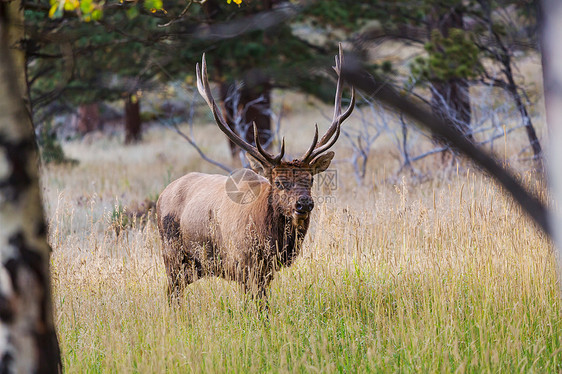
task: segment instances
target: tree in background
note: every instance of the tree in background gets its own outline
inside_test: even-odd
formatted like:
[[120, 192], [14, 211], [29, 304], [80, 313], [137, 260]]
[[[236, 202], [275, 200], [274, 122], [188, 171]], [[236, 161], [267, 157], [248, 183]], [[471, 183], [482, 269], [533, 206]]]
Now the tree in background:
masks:
[[[171, 49], [161, 45], [156, 48], [158, 33], [159, 18], [148, 16], [143, 4], [129, 4], [125, 7], [108, 7], [98, 21], [86, 22], [72, 13], [53, 19], [48, 16], [48, 7], [43, 6], [41, 2], [27, 2], [26, 7], [27, 34], [26, 46], [29, 74], [30, 93], [34, 108], [43, 119], [61, 111], [61, 105], [50, 107], [55, 100], [69, 111], [80, 106], [79, 114], [87, 114], [81, 118], [84, 123], [90, 122], [101, 123], [90, 113], [98, 111], [97, 103], [103, 101], [109, 102], [119, 100], [124, 102], [125, 141], [129, 143], [139, 141], [141, 137], [140, 101], [142, 90], [151, 88], [161, 73], [159, 66], [172, 58]], [[143, 11], [145, 16], [137, 16]]]
[[469, 140], [474, 140], [470, 129], [471, 117], [471, 106], [469, 90], [470, 84], [468, 80], [477, 74], [480, 67], [480, 62], [478, 58], [478, 50], [466, 34], [466, 29], [464, 21], [464, 9], [461, 1], [453, 1], [447, 6], [436, 6], [428, 10], [427, 25], [430, 38], [425, 44], [425, 49], [428, 53], [427, 62], [422, 70], [425, 79], [431, 86], [431, 106], [434, 113], [448, 122]]
[[[423, 48], [424, 52], [411, 63], [410, 81], [425, 89], [417, 91], [431, 106], [435, 114], [443, 118], [468, 139], [472, 139], [470, 87], [477, 83], [493, 84], [510, 92], [525, 123], [535, 157], [540, 158], [541, 149], [525, 103], [525, 93], [513, 77], [514, 55], [529, 37], [516, 32], [501, 14], [524, 14], [530, 3], [506, 0], [499, 2], [449, 0], [412, 2], [337, 1], [333, 0], [293, 3], [271, 0], [243, 2], [240, 7], [221, 0], [208, 0], [201, 5], [194, 1], [181, 8], [176, 2], [163, 3], [163, 11], [150, 11], [145, 3], [105, 4], [102, 17], [94, 24], [86, 24], [75, 16], [66, 14], [52, 25], [46, 15], [48, 8], [32, 1], [26, 4], [32, 28], [28, 45], [32, 100], [40, 105], [57, 97], [75, 107], [77, 101], [92, 102], [92, 95], [98, 100], [135, 97], [135, 92], [174, 80], [184, 80], [192, 74], [194, 62], [207, 50], [214, 80], [219, 83], [221, 101], [229, 125], [249, 141], [253, 139], [250, 123], [256, 121], [263, 144], [271, 144], [271, 90], [276, 87], [297, 89], [329, 101], [332, 94], [324, 74], [314, 67], [328, 65], [329, 57], [339, 41], [348, 40], [358, 55], [366, 57], [380, 40], [396, 39]], [[397, 75], [390, 60], [372, 66], [395, 77], [394, 82], [410, 90], [409, 83]], [[135, 129], [136, 108], [129, 102], [128, 128]], [[516, 20], [515, 26], [536, 22], [531, 14]], [[282, 16], [281, 21], [269, 22], [266, 16]], [[490, 72], [498, 67], [507, 74], [500, 75]], [[290, 17], [282, 10], [292, 8], [296, 9]], [[135, 140], [138, 136], [128, 135], [126, 139]], [[491, 59], [493, 64], [481, 62]], [[316, 41], [310, 35], [319, 35]]]
[[485, 84], [491, 84], [504, 90], [510, 94], [520, 114], [534, 157], [542, 169], [542, 148], [531, 119], [526, 102], [528, 102], [526, 90], [516, 82], [514, 72], [516, 67], [513, 61], [515, 53], [532, 49], [537, 50], [537, 6], [533, 1], [519, 2], [514, 2], [511, 9], [507, 8], [508, 14], [503, 17], [504, 22], [499, 23], [495, 21], [495, 16], [487, 2], [479, 1], [482, 11], [471, 16], [478, 23], [474, 30], [487, 36], [487, 40], [479, 39], [474, 42], [483, 55], [498, 63], [502, 78], [497, 77], [484, 70], [480, 77], [480, 81]]
[[59, 347], [54, 325], [51, 296], [49, 264], [50, 248], [46, 239], [47, 231], [40, 194], [36, 145], [28, 111], [20, 93], [25, 91], [25, 76], [24, 61], [12, 47], [15, 41], [21, 40], [23, 35], [23, 18], [17, 1], [7, 2], [2, 1], [0, 7], [0, 188], [0, 372], [26, 373], [30, 372], [53, 373], [62, 371]]
[[[245, 34], [241, 37], [215, 43], [214, 54], [221, 57], [213, 59], [216, 80], [220, 83], [220, 99], [228, 125], [252, 145], [254, 140], [252, 125], [255, 121], [259, 133], [260, 143], [270, 147], [272, 138], [271, 129], [271, 101], [272, 79], [270, 73], [266, 72], [266, 67], [271, 57], [268, 50], [282, 32], [273, 32], [269, 30], [259, 31]], [[226, 9], [224, 2], [216, 0], [210, 0], [203, 4], [206, 23], [210, 25], [219, 22], [223, 22], [232, 16], [232, 9]], [[238, 17], [244, 17], [258, 12], [271, 11], [274, 1], [267, 0], [248, 4], [244, 6], [243, 11], [234, 11]], [[229, 143], [234, 157], [240, 149], [230, 140]]]
[[[469, 88], [477, 84], [493, 85], [503, 89], [511, 95], [523, 121], [535, 159], [541, 160], [542, 150], [525, 103], [526, 93], [520, 84], [516, 83], [514, 76], [515, 65], [514, 56], [517, 52], [536, 48], [536, 4], [532, 1], [463, 1], [459, 0], [382, 2], [375, 5], [370, 1], [345, 1], [327, 0], [314, 3], [304, 11], [302, 17], [307, 23], [323, 30], [325, 34], [343, 34], [345, 39], [350, 40], [359, 55], [365, 57], [374, 46], [388, 40], [398, 40], [408, 45], [422, 47], [424, 52], [412, 61], [410, 71], [412, 81], [426, 90], [419, 93], [431, 106], [434, 114], [446, 120], [470, 140], [473, 136], [470, 124], [472, 115]], [[382, 61], [370, 68], [385, 68], [383, 72], [392, 70], [394, 62]], [[407, 83], [402, 88], [410, 89]]]
[[[95, 23], [86, 23], [71, 13], [65, 13], [53, 21], [47, 17], [48, 8], [32, 1], [26, 4], [30, 28], [27, 45], [32, 98], [36, 106], [42, 107], [56, 99], [65, 103], [69, 108], [101, 100], [115, 100], [122, 95], [144, 89], [175, 80], [184, 80], [193, 74], [193, 66], [204, 51], [212, 51], [208, 56], [209, 64], [213, 66], [214, 80], [219, 82], [221, 100], [231, 126], [237, 130], [243, 130], [246, 138], [253, 141], [253, 132], [247, 130], [253, 121], [257, 123], [264, 144], [271, 144], [271, 90], [276, 87], [301, 89], [332, 101], [331, 87], [320, 72], [311, 68], [317, 65], [325, 65], [334, 50], [324, 56], [292, 33], [291, 23], [275, 21], [273, 27], [266, 27], [251, 17], [264, 12], [276, 12], [275, 7], [287, 3], [263, 1], [249, 2], [240, 7], [218, 0], [210, 0], [199, 6], [182, 9], [174, 2], [164, 4], [166, 12], [149, 12], [143, 4], [125, 3], [121, 7], [104, 6], [103, 16]], [[228, 30], [215, 39], [213, 27], [227, 21], [242, 21], [243, 32]], [[255, 26], [247, 31], [248, 23]]]

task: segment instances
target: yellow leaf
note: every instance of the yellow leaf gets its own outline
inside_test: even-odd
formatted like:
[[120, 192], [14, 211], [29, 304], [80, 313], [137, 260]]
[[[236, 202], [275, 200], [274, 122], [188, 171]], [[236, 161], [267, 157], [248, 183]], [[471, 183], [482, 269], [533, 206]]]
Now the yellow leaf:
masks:
[[64, 10], [67, 11], [72, 11], [76, 9], [76, 7], [73, 1], [64, 1]]
[[56, 1], [51, 7], [48, 14], [49, 18], [53, 18], [54, 14], [58, 8], [58, 4]]
[[94, 9], [91, 14], [92, 20], [97, 21], [101, 19], [102, 17], [102, 10], [100, 9]]

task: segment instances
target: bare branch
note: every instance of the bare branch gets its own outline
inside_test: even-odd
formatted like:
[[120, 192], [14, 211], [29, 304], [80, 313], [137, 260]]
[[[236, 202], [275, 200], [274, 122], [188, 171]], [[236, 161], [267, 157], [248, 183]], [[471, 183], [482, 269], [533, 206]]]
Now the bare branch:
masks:
[[501, 166], [489, 155], [466, 139], [463, 135], [454, 130], [443, 120], [434, 115], [430, 111], [400, 94], [396, 90], [372, 76], [361, 67], [362, 63], [356, 59], [348, 58], [348, 62], [343, 69], [344, 78], [352, 85], [362, 90], [383, 103], [403, 113], [417, 123], [443, 138], [485, 170], [504, 187], [546, 234], [553, 235], [548, 220], [548, 213], [545, 205], [522, 186], [509, 171]]
[[233, 169], [223, 164], [208, 157], [191, 137], [187, 135], [181, 131], [176, 123], [170, 123], [171, 127], [175, 130], [175, 132], [188, 142], [197, 151], [201, 158], [210, 163], [224, 170], [230, 174], [233, 170]]

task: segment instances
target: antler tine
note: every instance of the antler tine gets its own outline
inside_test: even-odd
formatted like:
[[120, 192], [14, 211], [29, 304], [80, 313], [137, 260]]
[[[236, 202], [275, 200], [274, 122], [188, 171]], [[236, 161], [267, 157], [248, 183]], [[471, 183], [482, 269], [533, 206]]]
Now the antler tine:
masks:
[[340, 134], [341, 124], [336, 127], [335, 135], [327, 142], [327, 143], [322, 146], [315, 148], [311, 155], [309, 156], [309, 160], [313, 160], [319, 155], [326, 151], [334, 145], [338, 139]]
[[338, 46], [339, 47], [338, 56], [335, 56], [335, 66], [332, 67], [337, 74], [338, 78], [336, 89], [335, 101], [334, 110], [334, 114], [333, 119], [339, 117], [341, 110], [342, 89], [341, 74], [341, 67], [343, 63], [343, 54], [342, 45], [340, 42]]
[[285, 146], [284, 139], [283, 137], [282, 143], [281, 150], [279, 155], [274, 157], [266, 151], [263, 148], [260, 142], [259, 137], [257, 126], [255, 122], [253, 122], [254, 140], [258, 151], [270, 164], [274, 165], [278, 165], [282, 159], [284, 155], [285, 151]]
[[285, 145], [284, 136], [282, 139], [281, 149], [280, 150], [280, 154], [276, 157], [275, 158], [276, 163], [280, 163], [283, 157], [284, 157], [285, 151]]
[[333, 68], [338, 77], [336, 89], [334, 108], [334, 115], [332, 123], [326, 133], [319, 141], [318, 146], [322, 146], [330, 140], [336, 130], [337, 126], [341, 125], [345, 119], [347, 119], [354, 109], [355, 101], [354, 89], [352, 87], [352, 95], [350, 104], [344, 113], [341, 115], [341, 106], [343, 87], [343, 83], [341, 73], [342, 73], [343, 57], [343, 51], [342, 44], [339, 42], [339, 54], [335, 58], [335, 65]]
[[230, 140], [244, 150], [260, 161], [264, 163], [270, 162], [268, 158], [263, 155], [258, 149], [245, 141], [232, 130], [225, 121], [212, 95], [211, 89], [208, 80], [206, 61], [204, 53], [202, 59], [201, 70], [198, 63], [196, 65], [197, 86], [199, 92], [209, 106], [213, 114], [215, 121], [223, 133], [225, 133]]
[[317, 144], [319, 144], [310, 157], [310, 160], [312, 160], [317, 156], [326, 151], [333, 146], [338, 139], [340, 134], [341, 125], [345, 119], [349, 117], [355, 105], [355, 90], [356, 89], [352, 88], [352, 93], [349, 107], [347, 109], [335, 122], [337, 124], [335, 128], [335, 135], [332, 137], [325, 140], [328, 141], [324, 144], [322, 144], [322, 140]]
[[333, 68], [338, 76], [334, 106], [334, 115], [332, 123], [322, 138], [318, 141], [317, 126], [316, 128], [316, 132], [312, 146], [302, 158], [303, 162], [309, 162], [333, 146], [338, 139], [340, 134], [340, 128], [343, 121], [349, 117], [353, 110], [355, 105], [355, 91], [353, 87], [352, 88], [350, 104], [342, 115], [341, 110], [341, 106], [343, 86], [342, 76], [343, 54], [342, 44], [340, 42], [339, 47], [339, 54], [335, 58], [335, 65]]
[[310, 159], [310, 157], [312, 153], [316, 147], [318, 140], [318, 126], [319, 125], [315, 124], [315, 134], [311, 145], [307, 151], [301, 158], [301, 160], [305, 163], [307, 163]]

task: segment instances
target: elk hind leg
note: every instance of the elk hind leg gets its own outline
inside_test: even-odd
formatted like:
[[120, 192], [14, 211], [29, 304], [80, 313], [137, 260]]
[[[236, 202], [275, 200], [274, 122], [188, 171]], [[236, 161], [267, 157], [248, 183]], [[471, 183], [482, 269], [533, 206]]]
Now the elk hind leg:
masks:
[[184, 270], [181, 246], [173, 242], [169, 242], [165, 244], [163, 251], [163, 255], [168, 281], [168, 286], [167, 291], [169, 299], [172, 300], [177, 299], [182, 293], [185, 286], [185, 281]]
[[169, 251], [168, 257], [165, 254], [165, 261], [168, 278], [168, 295], [171, 300], [179, 298], [182, 294], [186, 286], [194, 282], [203, 275], [202, 266], [192, 255], [193, 248], [186, 248], [182, 245], [177, 245]]
[[193, 260], [190, 255], [192, 248], [187, 248], [182, 237], [178, 218], [171, 214], [168, 214], [163, 218], [159, 227], [163, 243], [163, 257], [168, 279], [168, 295], [171, 300], [176, 299], [183, 294], [183, 288], [195, 280], [194, 274], [198, 274], [198, 268], [196, 264]]

